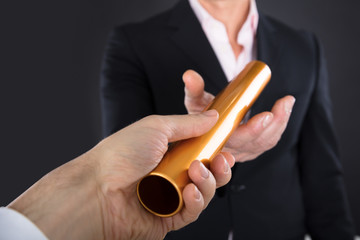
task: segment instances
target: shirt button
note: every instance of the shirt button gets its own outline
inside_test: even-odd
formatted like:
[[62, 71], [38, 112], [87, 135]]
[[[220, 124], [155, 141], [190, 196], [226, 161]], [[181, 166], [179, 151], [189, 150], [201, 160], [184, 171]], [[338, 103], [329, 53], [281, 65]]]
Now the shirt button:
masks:
[[231, 191], [237, 193], [235, 192], [240, 192], [246, 189], [246, 186], [244, 185], [231, 185], [230, 188]]

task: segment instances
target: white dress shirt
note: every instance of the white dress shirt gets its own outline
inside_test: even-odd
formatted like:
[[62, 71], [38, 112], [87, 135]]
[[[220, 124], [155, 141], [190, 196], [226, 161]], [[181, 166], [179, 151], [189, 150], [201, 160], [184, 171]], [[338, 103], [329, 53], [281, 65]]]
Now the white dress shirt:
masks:
[[239, 74], [246, 64], [255, 59], [257, 51], [256, 44], [256, 34], [259, 18], [259, 16], [255, 0], [251, 0], [250, 3], [249, 13], [244, 23], [237, 36], [237, 43], [243, 47], [243, 49], [237, 58], [236, 58], [229, 41], [226, 30], [225, 25], [210, 15], [202, 5], [196, 0], [189, 0], [190, 5], [201, 25], [203, 30], [215, 53], [225, 74], [228, 81], [230, 81]]
[[46, 240], [48, 239], [40, 229], [36, 225], [23, 215], [13, 209], [4, 207], [0, 207], [0, 239], [3, 240]]

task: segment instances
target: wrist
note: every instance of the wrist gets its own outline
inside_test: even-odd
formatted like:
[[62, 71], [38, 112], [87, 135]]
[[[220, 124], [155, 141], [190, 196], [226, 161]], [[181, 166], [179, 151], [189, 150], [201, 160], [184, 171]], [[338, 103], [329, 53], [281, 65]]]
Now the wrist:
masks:
[[143, 225], [133, 224], [139, 222], [139, 212], [143, 210], [137, 199], [136, 190], [136, 185], [137, 181], [135, 181], [137, 173], [133, 172], [133, 169], [128, 162], [130, 160], [122, 155], [127, 152], [127, 148], [120, 151], [114, 152], [115, 147], [110, 147], [112, 142], [118, 142], [105, 139], [98, 144], [92, 151], [94, 158], [99, 159], [98, 164], [96, 169], [97, 189], [98, 198], [100, 203], [103, 225], [104, 227], [103, 232], [105, 239], [143, 239], [136, 236], [137, 234], [137, 230], [143, 228]]
[[87, 153], [63, 165], [46, 175], [10, 204], [9, 207], [23, 214], [39, 227], [49, 239], [97, 239], [102, 238], [102, 226], [99, 202], [97, 195], [96, 185], [93, 174], [95, 174], [94, 164]]

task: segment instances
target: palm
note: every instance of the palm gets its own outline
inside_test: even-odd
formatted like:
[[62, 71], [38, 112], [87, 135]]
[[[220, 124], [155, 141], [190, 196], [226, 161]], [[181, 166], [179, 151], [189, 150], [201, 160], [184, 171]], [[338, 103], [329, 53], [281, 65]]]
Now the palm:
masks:
[[[266, 151], [274, 147], [280, 139], [287, 125], [290, 116], [291, 110], [295, 102], [295, 98], [291, 96], [286, 96], [277, 101], [270, 112], [263, 112], [254, 116], [245, 123], [238, 126], [225, 145], [223, 150], [232, 153], [238, 163], [254, 159]], [[184, 102], [188, 113], [197, 113], [202, 111], [214, 98], [214, 96], [204, 90], [205, 85], [201, 76], [192, 70], [189, 70], [183, 74], [183, 80], [185, 84], [185, 97]]]
[[[110, 220], [112, 224], [105, 224], [105, 226], [109, 226], [109, 229], [105, 229], [105, 233], [112, 233], [105, 238], [112, 239], [163, 239], [168, 231], [176, 230], [190, 223], [192, 221], [187, 221], [185, 216], [186, 206], [177, 214], [171, 217], [165, 218], [159, 217], [152, 214], [143, 208], [139, 202], [135, 190], [134, 192], [135, 186], [129, 186], [128, 190], [116, 192], [110, 199], [108, 196], [106, 205], [107, 207], [106, 213], [104, 218]], [[124, 203], [123, 207], [120, 203]]]

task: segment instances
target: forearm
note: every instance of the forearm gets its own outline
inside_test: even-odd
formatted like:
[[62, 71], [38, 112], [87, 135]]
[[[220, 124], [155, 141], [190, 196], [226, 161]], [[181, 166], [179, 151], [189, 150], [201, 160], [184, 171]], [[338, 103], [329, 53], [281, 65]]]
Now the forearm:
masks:
[[98, 202], [96, 186], [93, 176], [94, 170], [88, 155], [84, 155], [56, 169], [45, 176], [10, 204], [9, 207], [23, 214], [41, 229], [49, 239], [102, 239], [102, 227], [100, 207]]

